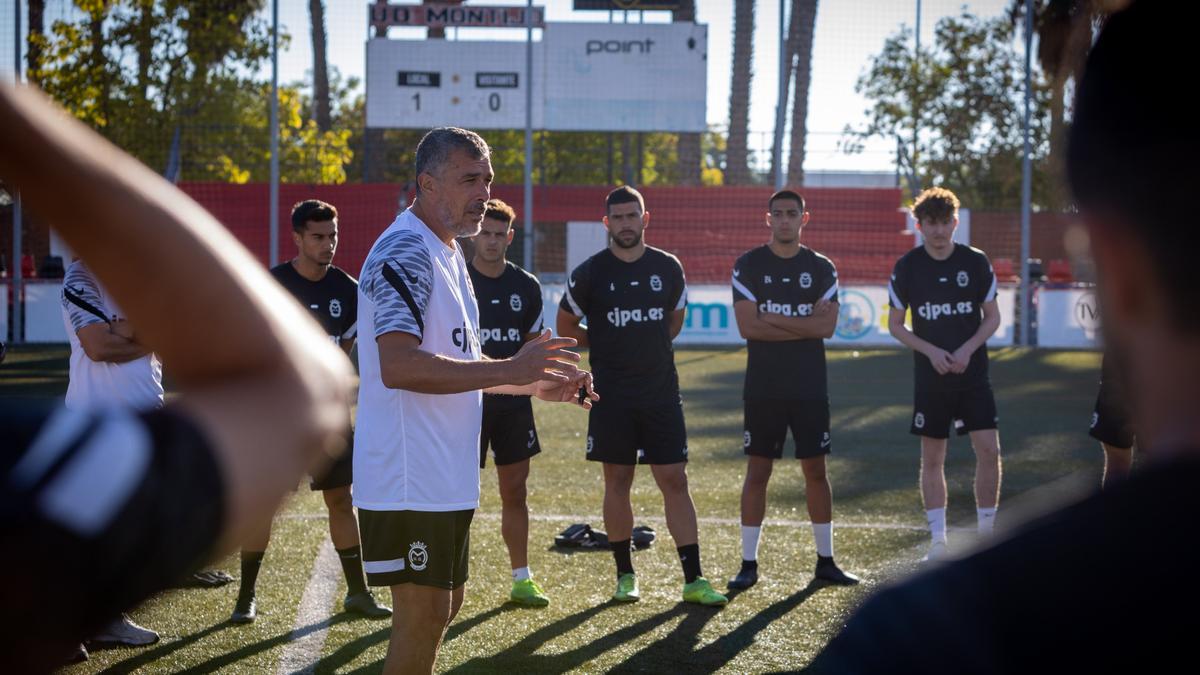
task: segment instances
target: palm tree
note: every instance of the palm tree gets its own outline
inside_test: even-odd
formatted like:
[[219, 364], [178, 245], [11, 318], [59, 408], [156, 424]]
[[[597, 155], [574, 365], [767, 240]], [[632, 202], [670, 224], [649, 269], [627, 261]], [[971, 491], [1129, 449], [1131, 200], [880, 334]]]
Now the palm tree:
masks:
[[313, 102], [314, 116], [319, 130], [323, 132], [331, 129], [331, 109], [328, 70], [326, 54], [326, 33], [323, 0], [309, 0], [314, 65], [313, 70]]
[[748, 124], [752, 70], [754, 15], [754, 0], [734, 0], [734, 20], [732, 74], [730, 97], [725, 183], [731, 185], [742, 185], [751, 183], [748, 165]]
[[[701, 133], [679, 133], [678, 138], [677, 152], [678, 162], [678, 182], [683, 185], [699, 185], [701, 181]], [[673, 22], [695, 22], [695, 0], [681, 0], [679, 7], [673, 11]]]
[[[1038, 38], [1037, 59], [1051, 86], [1050, 115], [1051, 119], [1049, 160], [1052, 173], [1057, 177], [1063, 176], [1067, 134], [1067, 125], [1065, 118], [1067, 84], [1072, 77], [1078, 79], [1091, 44], [1092, 30], [1097, 21], [1102, 21], [1104, 16], [1103, 3], [1096, 0], [1034, 0], [1034, 29]], [[1025, 0], [1013, 0], [1008, 12], [1014, 22], [1024, 18]], [[1053, 190], [1051, 206], [1060, 208], [1068, 202], [1064, 189]]]
[[812, 51], [818, 0], [792, 0], [791, 14], [787, 44], [787, 55], [793, 94], [791, 129], [787, 179], [787, 185], [803, 186], [804, 178], [803, 168], [807, 130], [808, 97], [811, 79]]

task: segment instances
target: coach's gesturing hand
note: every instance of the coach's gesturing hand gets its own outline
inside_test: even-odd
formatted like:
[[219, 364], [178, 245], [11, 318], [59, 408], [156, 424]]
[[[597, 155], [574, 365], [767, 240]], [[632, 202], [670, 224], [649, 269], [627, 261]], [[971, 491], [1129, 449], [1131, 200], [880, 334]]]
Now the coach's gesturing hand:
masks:
[[592, 374], [587, 371], [579, 370], [569, 381], [547, 380], [540, 381], [534, 384], [534, 395], [539, 399], [552, 402], [568, 402], [576, 404], [585, 409], [590, 409], [595, 401], [599, 401], [600, 397], [594, 390]]
[[510, 384], [523, 385], [546, 380], [559, 384], [566, 383], [574, 380], [579, 371], [576, 365], [580, 360], [580, 354], [565, 349], [576, 345], [577, 341], [573, 338], [553, 337], [551, 331], [545, 329], [540, 335], [524, 344], [520, 350], [509, 361], [513, 373], [509, 380]]

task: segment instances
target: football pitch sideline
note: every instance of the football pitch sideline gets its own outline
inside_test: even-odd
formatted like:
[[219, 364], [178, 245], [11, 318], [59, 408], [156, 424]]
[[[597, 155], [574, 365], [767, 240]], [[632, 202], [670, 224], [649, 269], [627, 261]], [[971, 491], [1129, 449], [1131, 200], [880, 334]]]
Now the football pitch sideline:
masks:
[[[647, 469], [640, 469], [632, 492], [636, 521], [659, 531], [653, 547], [633, 554], [644, 598], [633, 606], [609, 603], [616, 576], [608, 551], [560, 551], [552, 546], [554, 535], [573, 522], [587, 522], [602, 530], [600, 466], [584, 460], [585, 411], [534, 402], [542, 453], [533, 459], [529, 481], [531, 569], [552, 600], [546, 609], [522, 609], [506, 604], [510, 581], [507, 553], [501, 538], [496, 477], [491, 462], [482, 475], [483, 499], [472, 528], [470, 578], [465, 605], [450, 629], [437, 666], [440, 672], [678, 671], [748, 673], [799, 669], [807, 665], [864, 595], [891, 578], [913, 571], [929, 540], [917, 490], [918, 440], [908, 434], [913, 371], [911, 352], [830, 350], [829, 367], [833, 446], [828, 472], [833, 487], [836, 558], [843, 568], [864, 577], [861, 587], [827, 587], [811, 583], [815, 553], [805, 505], [799, 461], [779, 461], [771, 481], [759, 563], [762, 580], [721, 609], [682, 604], [680, 566], [663, 518], [661, 498]], [[161, 633], [161, 642], [146, 648], [94, 650], [89, 661], [64, 669], [66, 673], [129, 672], [379, 672], [387, 646], [390, 623], [349, 618], [339, 611], [345, 583], [329, 542], [322, 498], [303, 486], [280, 512], [257, 586], [259, 620], [244, 627], [226, 623], [237, 593], [237, 582], [218, 589], [180, 589], [160, 594], [132, 613], [135, 621]], [[1004, 475], [998, 528], [1058, 496], [1098, 484], [1102, 453], [1087, 433], [1099, 375], [1099, 354], [1003, 348], [992, 352], [991, 374], [999, 409]], [[705, 576], [721, 591], [740, 564], [739, 501], [744, 471], [741, 392], [746, 350], [683, 350], [676, 353], [688, 424], [691, 490], [700, 520], [700, 543]], [[66, 348], [15, 348], [0, 369], [0, 396], [56, 396], [66, 391]], [[952, 552], [967, 549], [976, 522], [972, 492], [973, 454], [965, 438], [955, 438], [946, 463], [948, 486]], [[212, 566], [237, 575], [239, 562], [234, 554]]]

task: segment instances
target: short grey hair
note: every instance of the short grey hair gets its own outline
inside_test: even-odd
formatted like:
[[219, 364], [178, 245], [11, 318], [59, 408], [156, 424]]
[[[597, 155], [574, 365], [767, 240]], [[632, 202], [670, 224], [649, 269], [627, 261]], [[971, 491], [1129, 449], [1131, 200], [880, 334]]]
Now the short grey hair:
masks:
[[[446, 162], [452, 153], [457, 150], [466, 151], [473, 159], [490, 159], [490, 148], [481, 136], [472, 131], [456, 127], [440, 127], [431, 130], [422, 138], [416, 150], [415, 173], [417, 178], [423, 173], [436, 174]], [[417, 191], [420, 192], [420, 185], [417, 181]]]

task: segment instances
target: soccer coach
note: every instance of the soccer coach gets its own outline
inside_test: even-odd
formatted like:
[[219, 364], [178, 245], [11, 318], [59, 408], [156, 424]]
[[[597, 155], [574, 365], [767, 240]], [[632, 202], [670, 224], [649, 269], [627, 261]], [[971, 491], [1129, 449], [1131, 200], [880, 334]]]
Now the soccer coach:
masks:
[[[390, 586], [394, 608], [392, 633], [383, 672], [432, 672], [445, 630], [463, 602], [469, 555], [469, 526], [479, 502], [479, 440], [482, 412], [481, 390], [591, 406], [591, 375], [576, 368], [579, 355], [563, 350], [576, 340], [550, 337], [549, 331], [528, 342], [511, 359], [489, 360], [481, 354], [478, 311], [464, 255], [455, 238], [479, 233], [493, 175], [487, 143], [472, 131], [446, 127], [428, 132], [416, 151], [417, 197], [376, 240], [361, 271], [358, 308], [360, 383], [354, 453], [354, 503], [359, 510], [364, 566], [371, 586]], [[589, 396], [576, 399], [580, 387], [587, 388]]]

